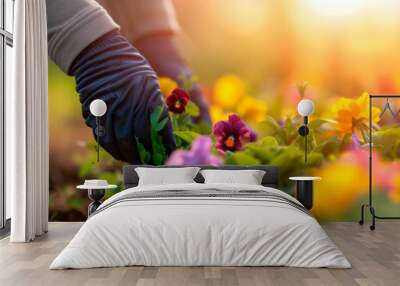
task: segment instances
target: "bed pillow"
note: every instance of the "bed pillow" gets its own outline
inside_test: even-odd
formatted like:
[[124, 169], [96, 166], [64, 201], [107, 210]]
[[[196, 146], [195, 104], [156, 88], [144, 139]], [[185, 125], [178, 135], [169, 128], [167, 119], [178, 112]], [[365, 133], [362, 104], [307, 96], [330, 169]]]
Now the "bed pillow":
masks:
[[229, 183], [240, 184], [257, 185], [261, 185], [264, 176], [266, 172], [261, 170], [213, 170], [203, 170], [199, 173], [204, 177], [205, 184], [214, 183]]
[[168, 168], [154, 168], [138, 167], [134, 169], [138, 175], [139, 179], [138, 186], [154, 185], [179, 184], [192, 183], [196, 183], [194, 179], [201, 168], [197, 167], [190, 167]]

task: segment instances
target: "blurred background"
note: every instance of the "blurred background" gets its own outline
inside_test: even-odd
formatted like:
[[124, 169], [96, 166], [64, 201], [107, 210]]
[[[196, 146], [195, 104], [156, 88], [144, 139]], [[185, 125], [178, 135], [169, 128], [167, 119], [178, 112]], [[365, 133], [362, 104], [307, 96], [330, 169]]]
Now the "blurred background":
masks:
[[[249, 100], [249, 106], [263, 106], [260, 116], [253, 118], [252, 111], [242, 112], [241, 116], [250, 123], [262, 120], [267, 115], [279, 120], [296, 113], [296, 106], [300, 98], [298, 90], [299, 83], [308, 82], [305, 96], [316, 101], [316, 118], [334, 118], [332, 107], [342, 98], [359, 98], [364, 91], [372, 93], [395, 93], [400, 91], [400, 2], [395, 0], [376, 1], [370, 0], [292, 0], [190, 0], [174, 0], [177, 15], [182, 31], [177, 40], [178, 46], [187, 59], [211, 104], [214, 122], [225, 117], [231, 108], [224, 98], [229, 91], [244, 92]], [[82, 119], [78, 95], [75, 91], [73, 78], [66, 76], [51, 62], [49, 68], [49, 103], [51, 179], [50, 219], [61, 221], [85, 220], [88, 201], [86, 192], [76, 190], [75, 186], [90, 178], [105, 178], [111, 183], [121, 184], [120, 169], [122, 165], [103, 153], [102, 165], [95, 164], [95, 154], [92, 135]], [[366, 153], [345, 151], [322, 166], [312, 171], [324, 179], [315, 186], [316, 193], [314, 214], [321, 220], [358, 220], [359, 203], [366, 198], [368, 185]], [[397, 184], [393, 182], [390, 192], [377, 188], [376, 197], [379, 211], [384, 215], [400, 213], [399, 179]], [[391, 163], [395, 164], [398, 158], [393, 156]]]

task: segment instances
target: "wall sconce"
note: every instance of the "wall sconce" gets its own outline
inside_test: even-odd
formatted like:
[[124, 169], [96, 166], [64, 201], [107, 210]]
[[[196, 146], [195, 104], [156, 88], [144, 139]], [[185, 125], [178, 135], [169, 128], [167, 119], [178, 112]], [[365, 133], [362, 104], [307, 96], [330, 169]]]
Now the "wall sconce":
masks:
[[304, 99], [299, 102], [299, 103], [297, 107], [298, 113], [302, 116], [304, 117], [304, 122], [302, 126], [298, 129], [299, 135], [304, 137], [305, 139], [305, 145], [304, 143], [305, 149], [305, 163], [307, 163], [307, 151], [308, 153], [307, 146], [307, 135], [309, 134], [308, 121], [308, 116], [310, 116], [314, 111], [314, 102], [308, 99]]
[[96, 117], [96, 122], [95, 135], [97, 143], [96, 149], [97, 153], [97, 162], [99, 162], [99, 152], [100, 147], [99, 142], [101, 137], [105, 135], [105, 129], [100, 123], [100, 118], [105, 114], [107, 110], [107, 106], [105, 102], [103, 100], [97, 99], [92, 101], [89, 108], [92, 115]]

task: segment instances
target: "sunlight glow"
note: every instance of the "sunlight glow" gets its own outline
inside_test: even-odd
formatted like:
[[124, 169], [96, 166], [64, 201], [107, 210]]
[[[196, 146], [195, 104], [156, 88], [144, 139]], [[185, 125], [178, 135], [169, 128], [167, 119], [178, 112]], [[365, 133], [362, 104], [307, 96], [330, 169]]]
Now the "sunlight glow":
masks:
[[239, 30], [246, 33], [251, 33], [255, 31], [258, 31], [264, 27], [266, 19], [267, 4], [265, 0], [230, 0], [228, 6], [226, 1], [216, 1], [214, 5], [219, 6], [218, 9], [225, 12], [221, 16], [226, 18], [225, 22], [230, 24], [235, 23], [235, 29]]
[[328, 17], [332, 19], [336, 19], [341, 20], [344, 18], [349, 17], [360, 11], [364, 4], [367, 2], [363, 0], [303, 0], [307, 6], [320, 16], [324, 17]]

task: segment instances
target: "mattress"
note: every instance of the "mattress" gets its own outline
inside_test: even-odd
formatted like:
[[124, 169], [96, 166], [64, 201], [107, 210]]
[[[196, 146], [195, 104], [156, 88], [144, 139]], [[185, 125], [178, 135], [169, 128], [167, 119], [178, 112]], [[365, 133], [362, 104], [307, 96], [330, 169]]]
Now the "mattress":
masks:
[[148, 266], [276, 266], [311, 267], [350, 268], [350, 264], [319, 224], [297, 200], [282, 191], [272, 188], [254, 185], [222, 184], [194, 184], [187, 184], [143, 186], [127, 189], [106, 200], [84, 224], [75, 236], [50, 265], [50, 269], [109, 267], [141, 265]]

